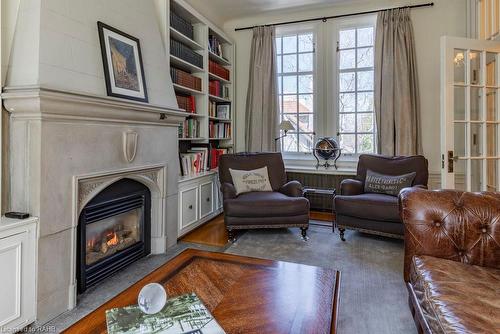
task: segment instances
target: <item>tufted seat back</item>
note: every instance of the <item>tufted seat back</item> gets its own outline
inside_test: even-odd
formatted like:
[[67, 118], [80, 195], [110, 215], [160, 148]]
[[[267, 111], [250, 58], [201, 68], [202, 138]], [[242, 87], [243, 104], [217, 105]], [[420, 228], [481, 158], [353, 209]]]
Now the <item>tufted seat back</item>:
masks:
[[409, 271], [413, 255], [425, 255], [452, 260], [468, 264], [500, 269], [500, 193], [474, 193], [451, 190], [430, 191], [422, 189], [407, 188], [401, 192], [399, 198], [400, 214], [405, 227], [405, 246], [404, 273], [405, 281], [409, 281]]

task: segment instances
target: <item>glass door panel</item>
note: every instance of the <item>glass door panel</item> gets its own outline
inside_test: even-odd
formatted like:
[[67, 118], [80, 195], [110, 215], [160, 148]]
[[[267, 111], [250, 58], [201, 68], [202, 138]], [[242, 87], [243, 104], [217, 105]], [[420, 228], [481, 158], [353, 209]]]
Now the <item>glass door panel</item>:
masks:
[[451, 188], [469, 191], [483, 191], [495, 189], [499, 189], [500, 172], [499, 161], [500, 156], [499, 93], [500, 69], [498, 65], [500, 50], [500, 43], [450, 37], [445, 37], [442, 42], [443, 52], [442, 65], [445, 69], [444, 76], [442, 120], [442, 184], [443, 188]]

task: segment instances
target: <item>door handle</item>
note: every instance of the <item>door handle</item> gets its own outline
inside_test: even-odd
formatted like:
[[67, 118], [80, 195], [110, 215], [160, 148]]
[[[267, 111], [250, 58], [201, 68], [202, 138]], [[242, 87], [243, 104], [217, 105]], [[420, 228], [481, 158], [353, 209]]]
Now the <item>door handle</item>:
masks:
[[458, 160], [458, 157], [454, 156], [454, 152], [452, 151], [448, 151], [448, 173], [453, 173], [454, 171], [454, 162]]

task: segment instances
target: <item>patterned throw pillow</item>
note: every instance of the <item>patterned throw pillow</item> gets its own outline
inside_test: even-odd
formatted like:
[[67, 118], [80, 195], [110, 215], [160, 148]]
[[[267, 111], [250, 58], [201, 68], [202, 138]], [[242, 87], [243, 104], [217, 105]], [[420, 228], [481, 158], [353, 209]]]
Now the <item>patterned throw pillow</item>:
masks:
[[272, 188], [269, 179], [268, 171], [267, 167], [257, 169], [253, 170], [239, 170], [229, 169], [236, 191], [237, 196], [242, 193], [258, 191], [272, 191]]
[[411, 187], [414, 179], [416, 175], [416, 172], [409, 173], [403, 175], [395, 176], [380, 174], [370, 170], [367, 170], [366, 178], [364, 187], [365, 193], [380, 193], [389, 195], [394, 196], [398, 196], [401, 190], [406, 187]]

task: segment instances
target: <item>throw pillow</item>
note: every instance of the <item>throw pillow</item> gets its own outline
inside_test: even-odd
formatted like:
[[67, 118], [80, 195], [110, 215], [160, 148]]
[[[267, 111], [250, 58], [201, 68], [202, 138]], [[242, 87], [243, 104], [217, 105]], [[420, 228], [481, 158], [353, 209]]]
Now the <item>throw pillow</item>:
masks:
[[395, 176], [380, 174], [370, 170], [367, 170], [365, 182], [364, 189], [366, 193], [380, 193], [394, 196], [398, 196], [401, 189], [407, 187], [411, 187], [416, 174], [415, 172], [397, 176]]
[[257, 191], [273, 191], [269, 179], [268, 170], [266, 166], [258, 169], [252, 170], [239, 170], [229, 169], [236, 191], [236, 195], [243, 193]]

